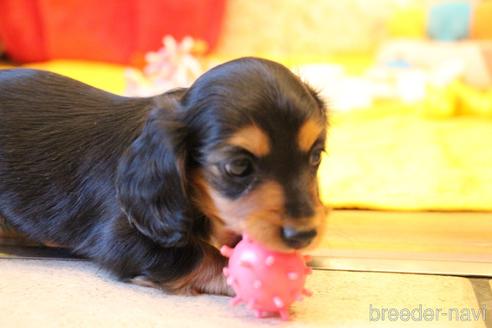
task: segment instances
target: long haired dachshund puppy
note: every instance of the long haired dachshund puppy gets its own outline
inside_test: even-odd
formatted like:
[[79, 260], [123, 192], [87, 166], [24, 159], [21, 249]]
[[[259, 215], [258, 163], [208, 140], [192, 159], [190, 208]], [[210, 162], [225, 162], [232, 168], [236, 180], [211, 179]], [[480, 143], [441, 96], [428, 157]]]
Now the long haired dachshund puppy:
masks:
[[68, 78], [42, 71], [18, 69], [0, 71], [0, 214], [14, 227], [35, 240], [58, 244], [92, 260], [124, 280], [158, 287], [170, 292], [186, 294], [204, 293], [231, 294], [221, 273], [226, 261], [216, 248], [222, 244], [234, 244], [242, 232], [273, 249], [286, 251], [305, 248], [315, 244], [322, 232], [325, 210], [319, 199], [316, 175], [325, 141], [327, 117], [324, 104], [311, 89], [282, 65], [258, 58], [241, 58], [209, 70], [188, 89], [174, 90], [152, 98], [129, 98], [113, 95]]

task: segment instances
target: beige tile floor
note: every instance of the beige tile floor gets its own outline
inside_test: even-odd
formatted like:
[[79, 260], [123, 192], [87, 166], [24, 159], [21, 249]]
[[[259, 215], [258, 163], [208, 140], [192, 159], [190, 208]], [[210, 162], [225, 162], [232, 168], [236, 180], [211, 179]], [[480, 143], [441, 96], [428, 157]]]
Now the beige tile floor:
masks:
[[0, 259], [0, 327], [225, 327], [368, 327], [486, 327], [485, 320], [467, 321], [452, 320], [440, 315], [438, 320], [434, 316], [432, 321], [405, 321], [370, 321], [370, 307], [373, 306], [372, 318], [377, 319], [376, 309], [388, 308], [416, 310], [414, 319], [418, 319], [419, 306], [446, 311], [453, 308], [478, 310], [484, 304], [492, 310], [492, 284], [486, 279], [471, 280], [466, 278], [428, 275], [334, 271], [315, 271], [308, 281], [308, 287], [313, 290], [314, 296], [292, 306], [292, 321], [284, 322], [277, 319], [256, 319], [244, 307], [230, 308], [226, 297], [210, 296], [188, 297], [171, 296], [155, 290], [117, 282], [90, 262], [71, 260], [48, 260]]

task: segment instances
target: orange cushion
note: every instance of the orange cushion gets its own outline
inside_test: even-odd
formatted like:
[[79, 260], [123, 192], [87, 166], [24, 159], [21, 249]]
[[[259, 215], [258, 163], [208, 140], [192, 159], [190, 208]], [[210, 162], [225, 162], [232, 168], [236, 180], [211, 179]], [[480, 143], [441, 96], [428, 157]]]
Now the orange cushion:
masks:
[[484, 2], [477, 5], [474, 12], [472, 20], [471, 31], [471, 38], [476, 39], [492, 39], [492, 2]]

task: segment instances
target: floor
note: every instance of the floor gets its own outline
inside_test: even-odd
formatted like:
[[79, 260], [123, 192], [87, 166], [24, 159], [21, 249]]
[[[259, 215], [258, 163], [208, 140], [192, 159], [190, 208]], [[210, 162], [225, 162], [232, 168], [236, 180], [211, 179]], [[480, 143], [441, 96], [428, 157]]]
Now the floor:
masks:
[[[78, 259], [67, 259], [64, 254], [48, 249], [38, 252], [35, 256], [5, 248], [0, 251], [0, 327], [215, 327], [261, 327], [265, 326], [294, 327], [492, 327], [492, 280], [479, 275], [464, 277], [458, 273], [484, 270], [491, 274], [491, 213], [403, 213], [338, 211], [330, 218], [327, 235], [315, 257], [326, 270], [315, 270], [308, 280], [307, 287], [313, 291], [313, 296], [293, 305], [289, 323], [276, 318], [256, 319], [245, 307], [230, 308], [228, 298], [213, 296], [185, 297], [167, 295], [160, 291], [118, 282], [90, 262]], [[451, 275], [422, 274], [429, 266], [411, 267], [416, 257], [424, 258], [424, 262], [435, 263], [442, 269], [445, 262]], [[421, 274], [403, 273], [399, 271], [416, 272]], [[390, 272], [369, 272], [365, 270]]]
[[[229, 298], [214, 296], [184, 297], [167, 295], [157, 290], [117, 282], [90, 262], [79, 260], [52, 260], [0, 259], [0, 327], [215, 327], [249, 327], [253, 324], [257, 327], [269, 326], [296, 327], [487, 327], [481, 311], [485, 305], [488, 310], [486, 320], [491, 328], [492, 284], [490, 280], [446, 276], [314, 270], [306, 285], [314, 292], [313, 296], [293, 305], [290, 322], [283, 322], [276, 318], [257, 319], [244, 307], [231, 308], [228, 304]], [[387, 312], [383, 321], [382, 310], [389, 311], [413, 311], [415, 316], [404, 322], [405, 316], [391, 322]], [[434, 311], [438, 308], [447, 315], [434, 313], [430, 321], [425, 321], [421, 314], [428, 308]], [[474, 321], [472, 310], [481, 317]], [[456, 312], [451, 312], [449, 319], [447, 311], [459, 311], [459, 321]]]
[[408, 212], [336, 210], [329, 216], [324, 240], [313, 255], [317, 255], [316, 266], [330, 269], [438, 274], [492, 276], [492, 212]]

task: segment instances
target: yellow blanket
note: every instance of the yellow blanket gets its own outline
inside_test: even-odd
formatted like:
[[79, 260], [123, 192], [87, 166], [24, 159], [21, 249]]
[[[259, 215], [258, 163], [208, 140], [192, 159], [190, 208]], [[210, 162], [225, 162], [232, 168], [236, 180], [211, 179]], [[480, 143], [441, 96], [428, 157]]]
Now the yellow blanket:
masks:
[[[492, 210], [492, 120], [478, 116], [463, 116], [443, 115], [441, 110], [438, 119], [419, 114], [418, 109], [395, 104], [388, 106], [378, 106], [372, 109], [333, 116], [327, 148], [328, 152], [320, 168], [321, 193], [323, 201], [335, 207], [350, 207], [413, 210], [421, 209], [444, 210]], [[122, 93], [124, 89], [123, 67], [102, 64], [59, 61], [31, 66], [51, 70], [80, 80], [115, 93]], [[431, 101], [431, 108], [426, 111], [433, 111], [434, 102]]]
[[327, 148], [328, 152], [321, 166], [320, 173], [322, 200], [336, 207], [349, 207], [383, 209], [425, 210], [492, 210], [492, 120], [473, 116], [468, 116], [433, 119], [418, 114], [411, 108], [394, 105], [379, 111], [375, 109], [364, 112], [356, 112], [333, 117]]

